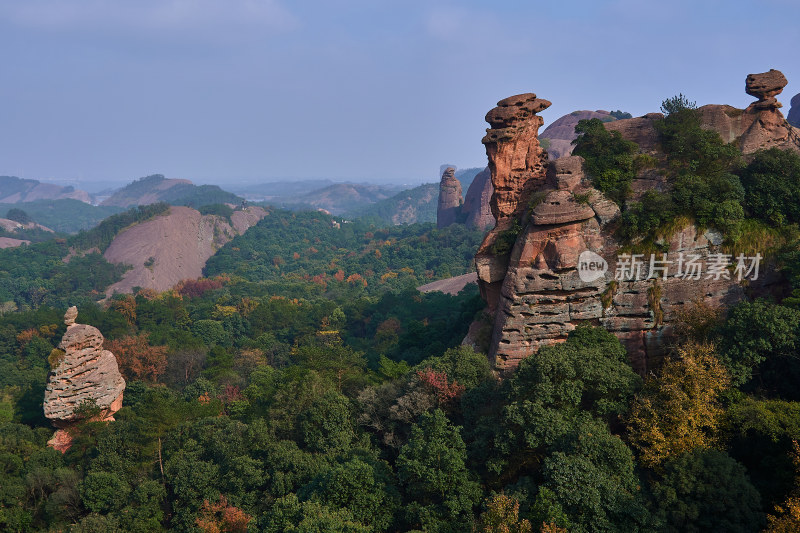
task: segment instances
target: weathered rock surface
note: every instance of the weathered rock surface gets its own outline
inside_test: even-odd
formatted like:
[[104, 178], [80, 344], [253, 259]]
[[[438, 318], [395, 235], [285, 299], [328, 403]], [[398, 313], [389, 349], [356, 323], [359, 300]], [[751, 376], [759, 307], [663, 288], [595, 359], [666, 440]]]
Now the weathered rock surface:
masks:
[[119, 371], [116, 357], [109, 351], [102, 348], [104, 337], [97, 328], [89, 325], [74, 323], [77, 317], [77, 308], [71, 307], [65, 315], [65, 322], [68, 327], [58, 348], [64, 352], [53, 364], [45, 391], [43, 409], [45, 415], [59, 430], [49, 444], [60, 451], [66, 451], [72, 443], [69, 430], [82, 416], [78, 409], [84, 403], [94, 404], [100, 410], [95, 419], [105, 421], [114, 421], [113, 415], [121, 408], [125, 381]]
[[778, 70], [772, 69], [765, 73], [753, 74], [749, 74], [746, 79], [746, 93], [757, 98], [759, 101], [754, 103], [749, 106], [761, 109], [772, 109], [782, 107], [775, 97], [780, 94], [788, 82], [784, 75]]
[[474, 178], [467, 191], [462, 209], [462, 213], [466, 215], [466, 225], [470, 227], [481, 229], [491, 228], [495, 223], [495, 219], [491, 211], [490, 203], [493, 192], [493, 188], [491, 180], [491, 173], [488, 167]]
[[[667, 253], [626, 258], [614, 236], [620, 214], [619, 207], [593, 188], [584, 176], [582, 157], [566, 157], [550, 162], [545, 175], [546, 158], [536, 138], [539, 118], [529, 113], [511, 121], [506, 109], [486, 115], [492, 127], [484, 140], [496, 191], [503, 192], [492, 197], [492, 211], [499, 215], [496, 227], [488, 233], [475, 258], [479, 286], [494, 322], [489, 354], [497, 371], [506, 372], [515, 368], [521, 359], [531, 356], [542, 346], [563, 341], [576, 326], [583, 323], [601, 325], [618, 336], [627, 348], [634, 368], [643, 373], [659, 363], [673, 337], [672, 326], [678, 313], [699, 299], [712, 306], [728, 305], [743, 297], [745, 284], [756, 295], [776, 282], [776, 276], [762, 265], [758, 277], [745, 277], [744, 283], [733, 270], [722, 269], [718, 275], [709, 274], [709, 266], [720, 260], [736, 266], [737, 258], [726, 256], [718, 233], [700, 232], [690, 224], [664, 240]], [[705, 125], [721, 131], [728, 127], [744, 153], [766, 147], [800, 148], [800, 144], [777, 107], [753, 106], [744, 111], [724, 106], [705, 106], [700, 109]], [[644, 152], [659, 152], [658, 140], [653, 124], [661, 115], [651, 114], [642, 117], [611, 122], [605, 126], [638, 143]], [[748, 81], [748, 88], [764, 102], [779, 92], [780, 78], [774, 73]], [[657, 172], [642, 171], [633, 184], [634, 191], [666, 188], [666, 177]], [[578, 261], [586, 251], [608, 269], [587, 277], [592, 268]], [[689, 257], [702, 266], [701, 276], [682, 276]], [[504, 126], [496, 132], [494, 125]]]
[[533, 92], [510, 97], [498, 102], [498, 106], [487, 113], [486, 120], [491, 125], [482, 141], [486, 148], [494, 191], [491, 203], [492, 213], [496, 220], [508, 219], [522, 208], [532, 189], [544, 179], [545, 172], [543, 156], [546, 152], [541, 148], [538, 138], [538, 131], [544, 120], [535, 114], [551, 105], [549, 101], [537, 98]]
[[787, 118], [788, 122], [793, 126], [800, 129], [800, 92], [791, 99], [790, 108]]
[[437, 227], [442, 228], [446, 227], [459, 221], [461, 213], [461, 207], [464, 203], [461, 183], [455, 176], [455, 168], [449, 167], [443, 172], [440, 183], [440, 188], [437, 212]]

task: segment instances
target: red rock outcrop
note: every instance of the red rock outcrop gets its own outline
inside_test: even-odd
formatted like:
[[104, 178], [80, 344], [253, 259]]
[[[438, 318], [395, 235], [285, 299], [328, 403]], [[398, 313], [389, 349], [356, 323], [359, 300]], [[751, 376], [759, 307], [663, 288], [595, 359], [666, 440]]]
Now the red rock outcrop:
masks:
[[437, 212], [437, 227], [442, 228], [446, 227], [459, 221], [461, 213], [461, 207], [464, 203], [461, 183], [455, 176], [455, 167], [447, 167], [443, 173], [441, 178]]
[[[532, 113], [518, 115], [511, 129], [496, 116], [511, 117], [507, 104], [490, 112], [486, 119], [493, 127], [484, 139], [496, 192], [492, 200], [492, 211], [499, 215], [496, 227], [488, 233], [475, 258], [481, 293], [494, 320], [489, 355], [497, 371], [506, 372], [515, 368], [521, 359], [533, 355], [542, 346], [563, 341], [579, 323], [602, 325], [621, 339], [627, 348], [634, 368], [643, 373], [660, 361], [672, 336], [672, 327], [676, 314], [699, 299], [713, 306], [731, 304], [743, 296], [745, 283], [752, 292], [766, 291], [777, 279], [761, 265], [760, 273], [746, 271], [759, 262], [752, 258], [726, 256], [721, 235], [713, 231], [699, 232], [695, 226], [682, 227], [662, 242], [666, 253], [626, 256], [614, 236], [620, 214], [619, 207], [593, 188], [584, 175], [582, 157], [564, 157], [551, 162], [544, 173], [546, 158], [535, 136], [540, 120]], [[771, 145], [799, 149], [784, 118], [781, 126], [774, 117], [782, 116], [770, 99], [780, 91], [780, 77], [774, 74], [749, 78], [748, 89], [760, 98], [758, 103], [739, 113], [747, 119], [736, 127], [742, 133], [736, 138], [745, 154]], [[639, 144], [644, 152], [656, 152], [659, 148], [653, 124], [661, 115], [653, 114], [606, 124]], [[633, 191], [667, 187], [664, 175], [645, 171], [634, 180]], [[726, 105], [700, 108], [704, 118], [717, 116], [717, 111], [730, 118]], [[519, 96], [501, 102], [519, 102]], [[525, 95], [528, 102], [536, 97]]]
[[800, 129], [800, 92], [791, 99], [790, 108], [787, 118], [788, 122], [793, 126]]
[[474, 177], [467, 191], [462, 209], [462, 213], [466, 215], [466, 226], [484, 230], [493, 227], [495, 223], [495, 219], [491, 211], [490, 203], [493, 192], [493, 188], [491, 180], [491, 173], [488, 167]]
[[481, 293], [488, 304], [490, 311], [495, 311], [499, 297], [501, 285], [508, 265], [508, 256], [497, 251], [510, 245], [511, 234], [517, 230], [517, 219], [524, 209], [532, 191], [544, 182], [545, 174], [546, 152], [541, 148], [538, 138], [538, 130], [544, 121], [536, 113], [550, 106], [550, 102], [537, 98], [535, 94], [527, 93], [500, 100], [497, 107], [488, 112], [485, 119], [491, 125], [482, 141], [486, 149], [494, 192], [490, 201], [490, 210], [496, 221], [495, 227], [488, 232], [477, 252], [475, 260]]
[[[800, 131], [788, 122], [779, 109], [781, 105], [776, 98], [786, 84], [786, 80], [782, 73], [773, 69], [766, 73], [748, 75], [746, 83], [746, 92], [760, 99], [743, 110], [727, 105], [706, 105], [699, 108], [703, 128], [716, 130], [725, 142], [735, 142], [744, 155], [751, 154], [761, 149], [777, 148], [800, 151]], [[658, 137], [652, 123], [663, 115], [657, 113], [651, 113], [643, 117], [619, 120], [605, 124], [606, 129], [620, 131], [624, 138], [638, 143], [643, 151], [652, 153], [658, 150]]]
[[57, 450], [64, 452], [71, 446], [72, 440], [70, 430], [83, 416], [79, 408], [87, 404], [100, 410], [94, 417], [97, 421], [114, 421], [113, 415], [121, 408], [125, 381], [119, 371], [115, 356], [109, 351], [103, 349], [103, 336], [98, 329], [88, 325], [74, 323], [77, 316], [77, 308], [71, 307], [65, 315], [65, 322], [68, 327], [58, 348], [64, 353], [51, 355], [51, 370], [45, 392], [43, 408], [44, 414], [58, 429], [49, 444]]

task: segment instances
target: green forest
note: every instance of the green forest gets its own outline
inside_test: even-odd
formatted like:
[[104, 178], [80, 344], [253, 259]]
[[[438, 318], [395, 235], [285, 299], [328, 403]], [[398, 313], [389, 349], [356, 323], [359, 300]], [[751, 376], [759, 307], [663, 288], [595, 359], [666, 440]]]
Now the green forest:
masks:
[[[678, 218], [721, 231], [731, 248], [770, 243], [770, 264], [782, 275], [786, 290], [770, 299], [746, 299], [725, 310], [697, 301], [675, 319], [676, 339], [662, 365], [645, 376], [636, 374], [618, 337], [590, 323], [577, 327], [564, 342], [547, 346], [502, 378], [492, 371], [486, 352], [492, 325], [474, 283], [456, 295], [418, 292], [423, 283], [470, 272], [483, 234], [459, 225], [437, 230], [431, 223], [383, 227], [372, 220], [346, 220], [321, 213], [273, 210], [254, 227], [229, 242], [207, 262], [203, 278], [184, 281], [164, 293], [142, 288], [97, 302], [125, 268], [105, 262], [101, 254], [120, 230], [169, 210], [167, 203], [133, 208], [79, 234], [0, 252], [0, 530], [14, 532], [392, 532], [796, 532], [800, 519], [800, 278], [797, 224], [800, 220], [800, 157], [789, 152], [761, 151], [746, 162], [716, 135], [701, 128], [693, 105], [681, 96], [664, 102], [665, 118], [657, 124], [664, 160], [642, 156], [637, 147], [593, 121], [581, 122], [576, 147], [594, 184], [624, 208], [617, 236], [632, 246], [657, 246]], [[58, 366], [67, 306], [78, 305], [78, 322], [99, 328], [127, 383], [123, 404], [112, 423], [93, 421], [99, 409], [90, 403], [79, 406], [84, 417], [72, 431], [73, 445], [63, 454], [46, 445], [54, 431], [41, 408], [48, 372]], [[632, 201], [631, 183], [638, 169], [655, 165], [669, 176], [669, 189]], [[461, 344], [472, 323], [478, 325], [474, 344]], [[217, 206], [206, 210], [224, 217], [231, 213]]]

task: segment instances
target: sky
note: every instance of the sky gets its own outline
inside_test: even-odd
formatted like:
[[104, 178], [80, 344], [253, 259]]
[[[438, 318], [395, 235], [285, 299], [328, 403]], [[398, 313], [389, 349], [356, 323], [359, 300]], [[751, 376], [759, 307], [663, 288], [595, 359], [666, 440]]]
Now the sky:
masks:
[[0, 174], [44, 180], [128, 181], [154, 173], [218, 185], [304, 178], [403, 183], [435, 182], [440, 164], [449, 162], [461, 168], [485, 166], [484, 115], [503, 97], [530, 91], [554, 104], [542, 114], [547, 124], [576, 109], [620, 109], [638, 116], [658, 110], [662, 100], [682, 92], [699, 105], [718, 102], [745, 108], [753, 99], [743, 92], [746, 75], [779, 68], [790, 81], [780, 99], [787, 114], [791, 96], [800, 92], [800, 0], [601, 0], [541, 1], [339, 0], [0, 0]]

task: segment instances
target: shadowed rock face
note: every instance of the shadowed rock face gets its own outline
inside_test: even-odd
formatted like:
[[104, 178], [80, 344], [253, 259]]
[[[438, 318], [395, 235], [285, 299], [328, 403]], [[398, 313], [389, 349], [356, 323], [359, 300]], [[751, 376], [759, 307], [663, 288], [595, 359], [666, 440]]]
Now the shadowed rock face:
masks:
[[104, 338], [98, 329], [88, 325], [75, 323], [78, 309], [71, 307], [65, 316], [65, 323], [69, 326], [58, 347], [64, 352], [59, 361], [54, 362], [53, 368], [48, 377], [48, 382], [45, 392], [43, 408], [45, 416], [59, 429], [50, 444], [61, 452], [66, 451], [72, 443], [68, 428], [80, 419], [81, 415], [77, 410], [84, 403], [94, 403], [100, 411], [96, 418], [103, 421], [114, 421], [113, 414], [121, 408], [125, 381], [119, 371], [115, 356], [110, 352], [102, 348]]
[[495, 225], [495, 219], [491, 211], [490, 203], [493, 192], [493, 188], [491, 180], [491, 173], [488, 167], [476, 176], [468, 189], [462, 209], [462, 212], [466, 214], [466, 222], [467, 226], [480, 229], [488, 229]]
[[440, 191], [437, 212], [437, 227], [441, 229], [457, 222], [461, 213], [461, 207], [463, 203], [462, 188], [460, 181], [455, 176], [455, 168], [449, 166], [443, 173], [440, 183]]
[[787, 117], [788, 122], [793, 126], [800, 129], [800, 92], [791, 99], [791, 107]]
[[[484, 140], [496, 193], [492, 198], [492, 212], [498, 215], [496, 227], [487, 234], [475, 257], [479, 287], [494, 321], [489, 354], [497, 371], [508, 372], [543, 346], [563, 341], [579, 324], [601, 325], [616, 335], [626, 346], [634, 368], [643, 374], [659, 363], [673, 337], [672, 330], [677, 314], [699, 299], [712, 306], [730, 305], [744, 296], [743, 283], [727, 270], [719, 276], [707, 276], [707, 270], [696, 280], [678, 277], [678, 264], [691, 256], [705, 268], [724, 252], [720, 235], [711, 231], [702, 232], [690, 224], [664, 239], [665, 254], [652, 255], [654, 267], [667, 265], [667, 273], [656, 270], [648, 280], [651, 256], [639, 257], [640, 275], [616, 275], [624, 271], [626, 260], [614, 235], [619, 223], [620, 208], [593, 188], [584, 174], [582, 157], [563, 157], [548, 164], [535, 135], [541, 119], [528, 110], [538, 108], [530, 103], [516, 116], [503, 105], [487, 114], [487, 120], [492, 126]], [[772, 145], [800, 150], [800, 143], [776, 107], [754, 105], [737, 113], [728, 106], [706, 106], [700, 109], [706, 127], [722, 130], [722, 115], [737, 122], [729, 125], [745, 154]], [[660, 149], [653, 123], [662, 115], [652, 114], [638, 118], [615, 121], [605, 125], [640, 144], [642, 151], [655, 153]], [[765, 103], [780, 89], [776, 74], [748, 81], [749, 88]], [[635, 193], [667, 187], [665, 176], [644, 169], [631, 186]], [[773, 273], [762, 268], [757, 279], [749, 278], [749, 291], [764, 293], [777, 281]], [[596, 276], [586, 276], [579, 258], [587, 252], [608, 270]], [[531, 102], [534, 95], [522, 95], [511, 100]]]

